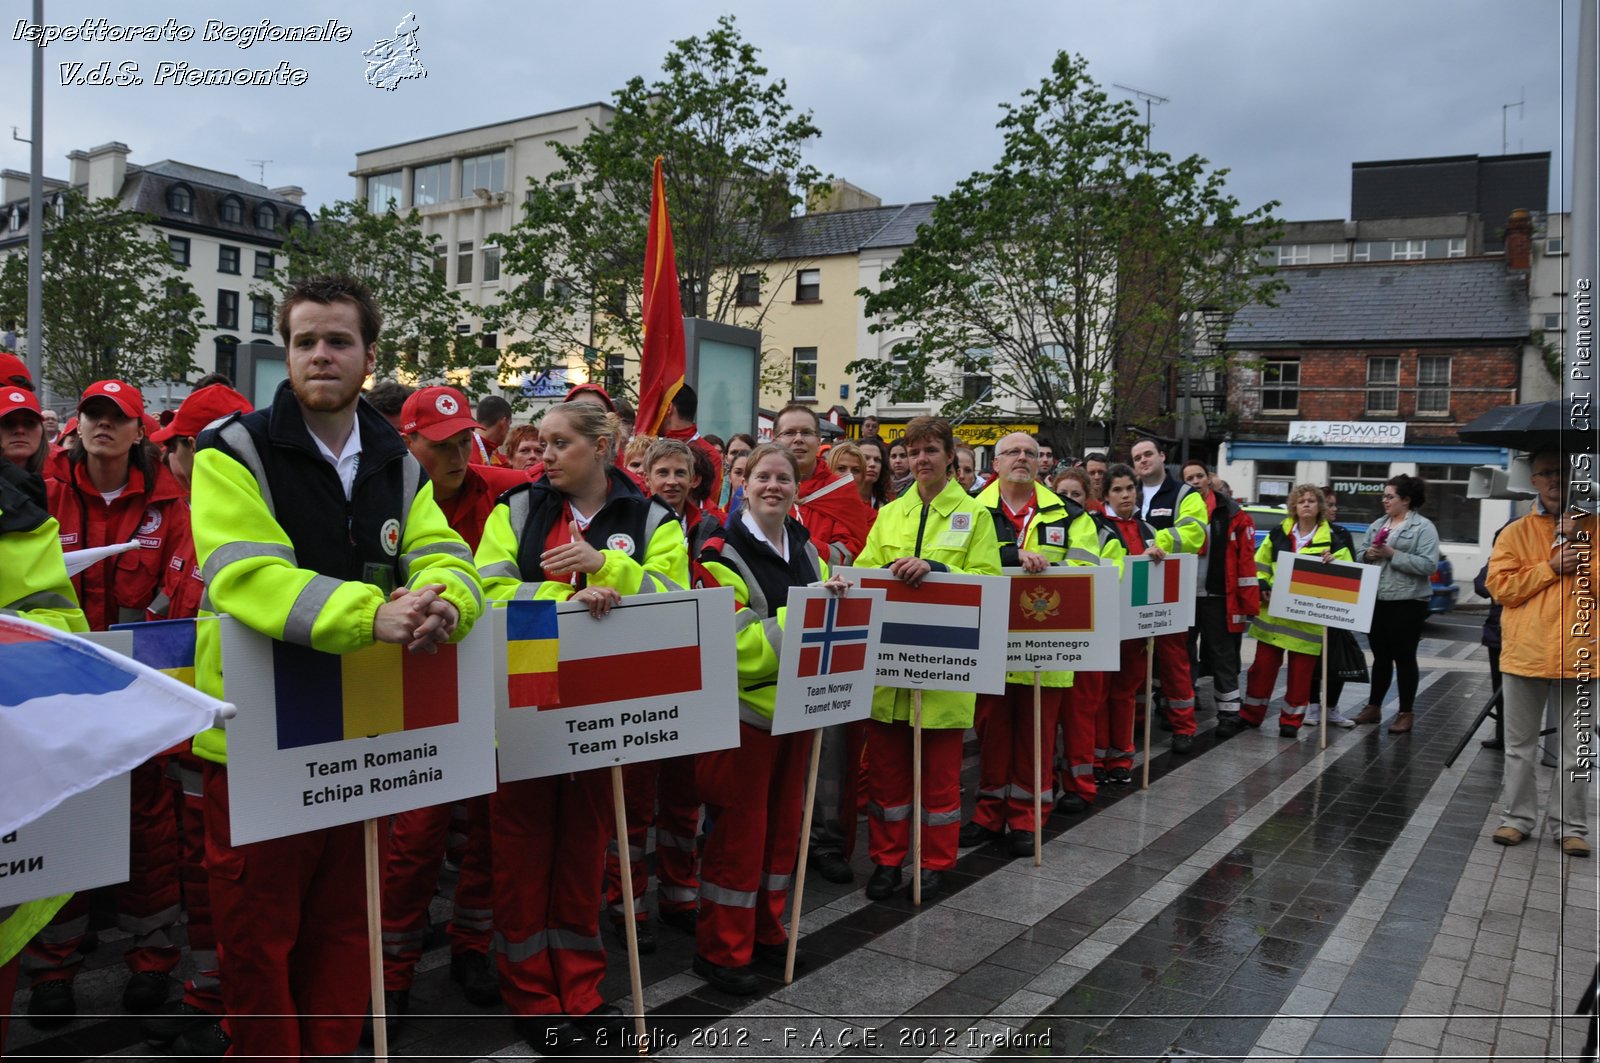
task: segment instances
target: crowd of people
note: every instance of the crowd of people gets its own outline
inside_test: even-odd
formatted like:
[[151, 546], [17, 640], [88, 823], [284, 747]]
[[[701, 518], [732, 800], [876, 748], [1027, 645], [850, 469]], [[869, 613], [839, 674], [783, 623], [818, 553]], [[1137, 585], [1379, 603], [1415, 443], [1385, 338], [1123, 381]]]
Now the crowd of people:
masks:
[[[831, 882], [851, 882], [860, 817], [867, 819], [868, 899], [888, 900], [914, 875], [923, 902], [937, 897], [962, 848], [995, 842], [1014, 855], [1032, 854], [1043, 814], [1082, 815], [1104, 788], [1131, 784], [1142, 716], [1158, 711], [1176, 756], [1194, 752], [1197, 676], [1209, 676], [1219, 741], [1263, 724], [1280, 667], [1289, 669], [1278, 734], [1292, 738], [1324, 712], [1335, 726], [1375, 723], [1392, 674], [1401, 700], [1390, 732], [1411, 731], [1420, 631], [1438, 544], [1418, 478], [1397, 475], [1385, 488], [1385, 513], [1359, 540], [1331, 522], [1330, 498], [1313, 484], [1294, 487], [1283, 519], [1257, 548], [1253, 523], [1206, 464], [1189, 460], [1173, 476], [1159, 440], [1138, 439], [1123, 462], [1104, 452], [1056, 463], [1048, 443], [1022, 431], [998, 439], [989, 471], [943, 419], [918, 416], [887, 442], [869, 417], [860, 438], [825, 446], [815, 411], [793, 404], [775, 415], [771, 442], [701, 435], [693, 389], [681, 387], [655, 436], [633, 434], [632, 411], [594, 383], [577, 386], [535, 426], [515, 425], [504, 399], [384, 381], [365, 392], [382, 315], [359, 282], [331, 276], [300, 283], [278, 309], [289, 378], [259, 411], [221, 377], [207, 377], [164, 423], [146, 413], [137, 387], [109, 379], [84, 389], [74, 419], [53, 435], [22, 363], [0, 361], [0, 552], [9, 566], [0, 606], [72, 630], [227, 613], [268, 636], [342, 654], [382, 640], [425, 653], [465, 635], [491, 601], [530, 597], [581, 603], [599, 620], [629, 596], [702, 586], [732, 587], [736, 602], [739, 747], [625, 769], [626, 838], [616, 838], [609, 779], [601, 770], [502, 784], [486, 799], [395, 815], [383, 836], [382, 929], [385, 1013], [402, 1017], [429, 927], [428, 907], [447, 848], [460, 868], [449, 929], [452, 978], [474, 1006], [505, 1003], [528, 1043], [547, 1053], [580, 1049], [622, 1022], [598, 992], [607, 962], [601, 923], [634, 920], [640, 951], [655, 949], [658, 925], [693, 936], [696, 973], [727, 993], [757, 993], [759, 969], [782, 970], [789, 941], [784, 915], [796, 867], [808, 742], [770, 734], [788, 588], [816, 584], [848, 594], [839, 566], [882, 568], [913, 587], [935, 572], [982, 574], [1198, 555], [1196, 628], [1153, 640], [1160, 702], [1145, 705], [1146, 639], [1125, 639], [1115, 670], [1042, 673], [1042, 743], [1033, 739], [1033, 673], [1011, 675], [997, 696], [926, 691], [921, 710], [921, 808], [914, 807], [910, 692], [880, 687], [868, 720], [824, 732], [810, 846], [810, 866]], [[134, 772], [130, 880], [115, 890], [119, 922], [129, 936], [124, 1008], [145, 1014], [150, 1039], [182, 1055], [336, 1056], [355, 1049], [367, 1000], [359, 824], [236, 846], [229, 841], [226, 730], [214, 729]], [[1286, 551], [1382, 564], [1370, 701], [1353, 720], [1318, 702], [1321, 629], [1271, 611], [1276, 558]], [[21, 952], [32, 1021], [42, 1025], [70, 1017], [89, 926], [87, 897], [65, 904]], [[1525, 760], [1547, 665], [1508, 653], [1508, 748]], [[1488, 576], [1512, 632], [1549, 584], [1498, 559]], [[1508, 773], [1508, 845], [1532, 832], [1531, 782]], [[970, 727], [981, 748], [976, 809], [962, 824], [961, 746]], [[220, 647], [201, 624], [196, 685], [220, 695]], [[121, 543], [137, 546], [67, 579], [61, 552]], [[185, 912], [194, 973], [172, 1008], [176, 927]], [[907, 868], [913, 816], [923, 820], [920, 866]], [[0, 967], [0, 998], [11, 999], [16, 961]], [[1244, 632], [1257, 639], [1253, 665], [1241, 676]], [[635, 908], [623, 910], [621, 876], [631, 877]], [[1506, 555], [1538, 546], [1508, 533]], [[647, 902], [653, 827], [655, 904]]]

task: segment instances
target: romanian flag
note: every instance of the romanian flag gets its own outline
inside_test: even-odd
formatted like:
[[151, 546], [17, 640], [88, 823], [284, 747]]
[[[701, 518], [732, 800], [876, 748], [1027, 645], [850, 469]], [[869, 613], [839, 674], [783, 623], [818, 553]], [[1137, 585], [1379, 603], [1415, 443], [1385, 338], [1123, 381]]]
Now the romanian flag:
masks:
[[557, 677], [558, 657], [558, 625], [555, 601], [513, 601], [506, 605], [507, 635], [507, 663], [509, 708], [518, 708], [559, 704]]
[[1090, 576], [1078, 574], [1036, 574], [1011, 577], [1011, 598], [1009, 630], [1015, 633], [1042, 631], [1069, 632], [1086, 632], [1094, 630], [1094, 580]]
[[641, 373], [636, 430], [639, 434], [658, 435], [672, 399], [685, 381], [686, 363], [682, 304], [663, 180], [662, 158], [658, 156], [654, 163], [652, 199], [648, 226], [642, 301], [643, 342], [641, 356]]
[[192, 619], [142, 622], [114, 626], [116, 630], [128, 630], [132, 636], [132, 658], [140, 663], [164, 673], [191, 687], [195, 684], [196, 621]]
[[459, 720], [456, 647], [441, 645], [436, 654], [412, 654], [400, 645], [380, 643], [346, 655], [327, 654], [300, 645], [274, 641], [273, 656], [278, 744], [280, 750], [450, 724]]
[[1361, 570], [1353, 565], [1297, 557], [1294, 562], [1289, 588], [1292, 593], [1300, 596], [1353, 605], [1358, 601], [1361, 584]]
[[1169, 564], [1143, 558], [1133, 557], [1128, 559], [1128, 577], [1131, 583], [1131, 604], [1137, 607], [1176, 603], [1181, 595], [1180, 585], [1181, 569], [1178, 563]]

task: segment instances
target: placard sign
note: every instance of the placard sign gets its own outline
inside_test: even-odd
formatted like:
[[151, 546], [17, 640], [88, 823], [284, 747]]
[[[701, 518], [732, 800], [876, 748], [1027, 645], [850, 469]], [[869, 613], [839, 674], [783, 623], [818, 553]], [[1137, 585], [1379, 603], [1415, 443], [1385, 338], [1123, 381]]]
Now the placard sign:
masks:
[[1128, 556], [1124, 562], [1122, 602], [1123, 606], [1122, 639], [1143, 638], [1188, 630], [1194, 624], [1197, 559], [1194, 555], [1175, 553], [1158, 562], [1146, 556]]
[[1009, 630], [1007, 648], [1007, 668], [1016, 671], [1114, 671], [1120, 668], [1121, 615], [1117, 568], [1107, 565], [1054, 566], [1041, 573], [1031, 574], [1016, 566], [1001, 570], [1010, 580]]
[[505, 654], [494, 655], [495, 638], [482, 620], [463, 641], [432, 654], [411, 654], [399, 645], [377, 644], [347, 655], [321, 653], [304, 646], [272, 640], [229, 618], [221, 629], [226, 694], [239, 710], [227, 727], [231, 828], [235, 844], [265, 840], [463, 799], [493, 791], [495, 784], [493, 689], [506, 688]]
[[929, 573], [917, 587], [908, 586], [881, 568], [843, 568], [834, 570], [853, 584], [885, 591], [886, 600], [877, 665], [877, 685], [892, 687], [980, 693], [1003, 693], [1005, 684], [1007, 599], [1011, 583], [1006, 577]]
[[1323, 563], [1317, 556], [1284, 551], [1278, 555], [1270, 607], [1274, 615], [1309, 623], [1364, 632], [1369, 631], [1376, 597], [1380, 566], [1332, 560]]
[[883, 591], [855, 587], [840, 597], [821, 587], [792, 587], [789, 591], [771, 734], [781, 735], [869, 718], [876, 677], [876, 669], [886, 597]]
[[[582, 604], [567, 602], [557, 608], [559, 704], [510, 709], [503, 666], [495, 688], [500, 779], [511, 781], [680, 756], [739, 745], [733, 590], [715, 589], [630, 596], [597, 621]], [[506, 609], [496, 607], [491, 617], [499, 661], [506, 661]]]
[[130, 776], [122, 773], [67, 799], [22, 828], [0, 837], [0, 907], [125, 881], [129, 878]]

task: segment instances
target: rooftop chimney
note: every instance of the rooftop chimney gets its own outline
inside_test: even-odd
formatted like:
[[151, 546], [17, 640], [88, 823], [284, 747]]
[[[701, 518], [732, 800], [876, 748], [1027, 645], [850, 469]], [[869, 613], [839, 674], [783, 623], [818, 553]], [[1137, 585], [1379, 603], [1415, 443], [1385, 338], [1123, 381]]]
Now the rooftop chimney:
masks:
[[306, 191], [300, 186], [291, 185], [270, 189], [271, 196], [297, 204], [302, 204]]
[[88, 185], [87, 197], [91, 200], [120, 196], [126, 173], [127, 158], [131, 150], [127, 145], [120, 142], [110, 142], [92, 149], [87, 153]]
[[1532, 232], [1532, 222], [1529, 212], [1524, 209], [1515, 209], [1511, 214], [1504, 229], [1504, 252], [1506, 268], [1510, 271], [1527, 271], [1530, 267]]
[[69, 182], [72, 187], [81, 189], [87, 186], [89, 178], [89, 155], [81, 150], [74, 150], [68, 153], [67, 157], [70, 162]]

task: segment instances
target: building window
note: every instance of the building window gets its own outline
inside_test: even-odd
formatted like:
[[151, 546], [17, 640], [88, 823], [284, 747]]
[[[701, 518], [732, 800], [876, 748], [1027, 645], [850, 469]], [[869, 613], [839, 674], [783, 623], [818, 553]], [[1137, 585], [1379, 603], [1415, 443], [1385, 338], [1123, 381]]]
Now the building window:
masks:
[[278, 220], [278, 212], [272, 204], [263, 202], [256, 207], [254, 212], [253, 221], [256, 228], [264, 230], [275, 230]]
[[1255, 497], [1257, 504], [1268, 506], [1282, 506], [1286, 502], [1288, 494], [1297, 480], [1297, 467], [1295, 461], [1270, 461], [1262, 460], [1256, 462], [1255, 478]]
[[1419, 357], [1417, 382], [1416, 411], [1418, 415], [1448, 416], [1450, 409], [1451, 355], [1425, 355]]
[[1422, 259], [1426, 257], [1426, 245], [1424, 240], [1395, 240], [1390, 242], [1390, 257], [1394, 260], [1409, 260]]
[[449, 174], [450, 166], [446, 161], [416, 168], [413, 172], [413, 184], [412, 205], [417, 206], [425, 206], [443, 202], [449, 198]]
[[217, 328], [234, 329], [238, 328], [239, 302], [239, 292], [219, 289], [218, 295], [217, 316]]
[[797, 272], [795, 302], [813, 302], [820, 301], [820, 269], [802, 269]]
[[623, 394], [626, 386], [626, 363], [625, 356], [619, 353], [608, 353], [605, 357], [605, 388], [611, 394], [616, 395]]
[[969, 404], [974, 404], [988, 402], [992, 396], [992, 378], [989, 374], [967, 373], [963, 375], [962, 385], [963, 389], [963, 400]]
[[189, 238], [174, 236], [169, 236], [168, 241], [170, 250], [175, 264], [186, 267], [191, 263], [190, 255], [191, 251]]
[[432, 267], [435, 274], [441, 281], [447, 279], [448, 255], [446, 247], [443, 243], [433, 245], [433, 263]]
[[256, 251], [255, 257], [254, 277], [261, 279], [270, 278], [274, 265], [274, 255], [270, 252]]
[[1263, 365], [1261, 379], [1261, 413], [1268, 415], [1295, 414], [1299, 409], [1298, 398], [1300, 379], [1300, 363], [1298, 358], [1269, 360]]
[[305, 232], [309, 231], [311, 224], [311, 219], [309, 214], [302, 209], [293, 211], [290, 215], [288, 225], [290, 229]]
[[895, 380], [890, 392], [889, 401], [896, 404], [924, 402], [926, 393], [925, 382], [911, 372], [909, 355], [894, 355], [893, 360], [895, 371]]
[[1565, 255], [1564, 238], [1560, 237], [1551, 237], [1546, 240], [1545, 250], [1547, 255]]
[[217, 337], [214, 342], [215, 352], [215, 358], [214, 371], [222, 374], [233, 380], [237, 380], [237, 352], [238, 342], [236, 338], [230, 337]]
[[218, 268], [219, 272], [238, 275], [240, 271], [240, 248], [221, 244], [219, 252]]
[[463, 196], [480, 188], [492, 193], [498, 193], [505, 190], [505, 152], [502, 151], [463, 159], [461, 164], [462, 170], [462, 182], [461, 187]]
[[1367, 262], [1372, 260], [1372, 244], [1368, 242], [1355, 243], [1352, 247], [1351, 260], [1355, 262]]
[[1338, 522], [1343, 523], [1369, 523], [1382, 515], [1382, 497], [1385, 481], [1391, 476], [1390, 465], [1380, 462], [1334, 462], [1329, 464], [1329, 483], [1334, 490], [1338, 507]]
[[1465, 465], [1420, 464], [1417, 474], [1427, 481], [1427, 515], [1434, 523], [1441, 541], [1475, 544], [1480, 542], [1480, 501], [1466, 497], [1470, 467]]
[[736, 301], [737, 306], [756, 306], [760, 304], [761, 274], [757, 272], [739, 274]]
[[270, 334], [273, 329], [273, 304], [271, 299], [267, 297], [252, 297], [252, 331], [256, 333]]
[[1399, 357], [1373, 356], [1367, 359], [1367, 387], [1365, 412], [1369, 414], [1399, 414]]
[[480, 346], [485, 349], [493, 350], [498, 348], [498, 334], [495, 332], [485, 332], [480, 335]]
[[1278, 250], [1278, 266], [1306, 265], [1311, 262], [1311, 249], [1309, 245], [1295, 245], [1280, 246]]
[[793, 349], [792, 396], [795, 401], [814, 401], [816, 397], [817, 379], [817, 347], [798, 347]]
[[402, 198], [402, 177], [399, 170], [367, 177], [367, 204], [370, 212], [379, 213], [389, 210], [399, 210]]
[[177, 184], [168, 189], [167, 200], [169, 209], [175, 213], [188, 216], [193, 214], [193, 192], [187, 185]]
[[501, 249], [496, 245], [487, 245], [483, 251], [483, 270], [482, 281], [486, 283], [498, 281], [500, 276]]
[[473, 242], [469, 241], [458, 242], [456, 263], [457, 271], [456, 282], [460, 284], [471, 283], [473, 274]]
[[1555, 313], [1544, 313], [1542, 316], [1542, 328], [1547, 331], [1562, 331], [1562, 316], [1560, 312]]
[[1466, 256], [1466, 242], [1465, 238], [1450, 238], [1447, 242], [1446, 258], [1461, 258]]
[[220, 215], [223, 222], [229, 224], [243, 224], [243, 203], [237, 196], [229, 195], [222, 199]]

